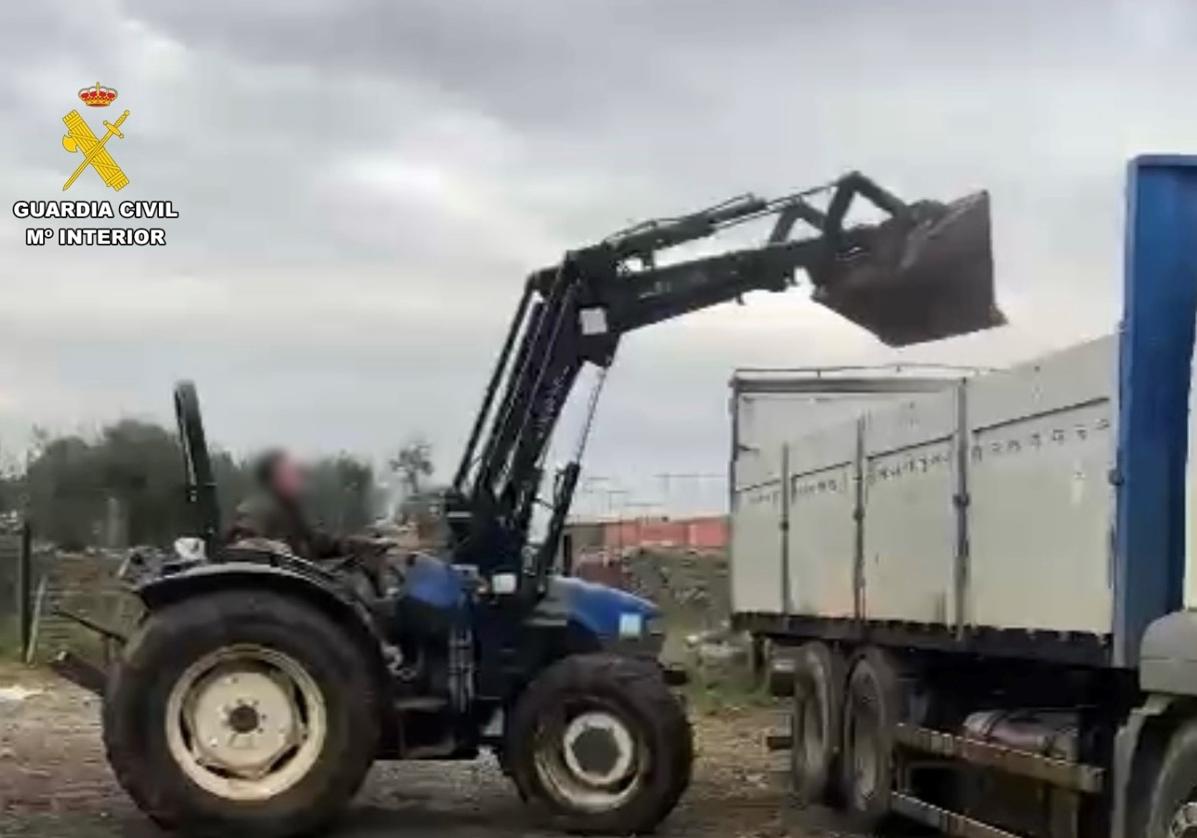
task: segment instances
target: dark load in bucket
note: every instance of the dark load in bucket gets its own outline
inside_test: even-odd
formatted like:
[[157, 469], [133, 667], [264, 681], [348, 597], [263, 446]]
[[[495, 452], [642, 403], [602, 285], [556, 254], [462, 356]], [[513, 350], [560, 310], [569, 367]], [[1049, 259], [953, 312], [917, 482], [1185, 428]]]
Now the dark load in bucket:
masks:
[[920, 202], [868, 230], [863, 243], [832, 250], [806, 268], [814, 286], [812, 299], [868, 330], [889, 346], [900, 346], [954, 336], [1002, 325], [1006, 322], [995, 301], [988, 193], [979, 192], [951, 203]]
[[[641, 223], [605, 239], [598, 247], [573, 252], [578, 263], [604, 259], [626, 282], [628, 298], [612, 300], [611, 316], [622, 332], [759, 290], [783, 291], [795, 284], [796, 272], [804, 270], [813, 285], [812, 298], [895, 347], [970, 333], [1006, 323], [995, 301], [988, 195], [982, 191], [950, 203], [926, 200], [907, 203], [855, 171], [827, 184], [772, 200], [744, 194], [697, 213]], [[659, 253], [739, 225], [771, 218], [775, 221], [766, 241], [757, 247], [663, 265], [657, 263]], [[872, 207], [872, 220], [848, 224], [847, 215], [858, 199]], [[544, 273], [544, 282], [551, 281], [557, 267]], [[824, 195], [830, 196], [823, 207], [815, 203]]]

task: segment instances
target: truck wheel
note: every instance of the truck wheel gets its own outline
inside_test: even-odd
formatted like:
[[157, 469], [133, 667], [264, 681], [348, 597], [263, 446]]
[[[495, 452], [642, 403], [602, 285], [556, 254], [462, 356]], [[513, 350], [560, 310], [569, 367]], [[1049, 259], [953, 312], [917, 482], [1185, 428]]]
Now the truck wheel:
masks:
[[542, 810], [560, 828], [580, 834], [636, 834], [649, 832], [672, 811], [689, 782], [693, 757], [691, 729], [682, 709], [653, 663], [609, 654], [587, 654], [567, 657], [551, 666], [531, 684], [516, 704], [508, 725], [506, 750], [515, 782], [523, 798]]
[[318, 610], [292, 598], [264, 591], [238, 590], [195, 597], [151, 614], [133, 637], [109, 685], [104, 707], [104, 738], [109, 760], [120, 783], [143, 811], [163, 827], [201, 836], [253, 835], [274, 838], [315, 831], [338, 815], [358, 789], [377, 751], [379, 718], [378, 689], [365, 654], [356, 641]]
[[1197, 722], [1190, 722], [1178, 730], [1173, 736], [1157, 775], [1151, 797], [1146, 838], [1197, 838]]
[[855, 662], [848, 682], [845, 705], [843, 730], [842, 789], [846, 807], [859, 818], [864, 825], [875, 825], [888, 814], [893, 776], [893, 728], [900, 719], [898, 675], [884, 653], [876, 649], [869, 649]]
[[842, 710], [844, 699], [844, 662], [841, 656], [824, 644], [815, 642], [804, 645], [795, 653], [793, 682], [791, 773], [795, 793], [801, 803], [819, 803], [827, 799], [839, 756]]

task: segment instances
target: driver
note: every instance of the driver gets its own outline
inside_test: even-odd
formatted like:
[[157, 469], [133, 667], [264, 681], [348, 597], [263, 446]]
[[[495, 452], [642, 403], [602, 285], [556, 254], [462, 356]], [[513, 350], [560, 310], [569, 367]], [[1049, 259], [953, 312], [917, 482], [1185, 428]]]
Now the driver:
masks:
[[381, 590], [384, 584], [385, 551], [394, 544], [390, 541], [362, 536], [338, 537], [309, 523], [302, 508], [308, 489], [307, 470], [299, 460], [283, 449], [275, 449], [264, 454], [255, 462], [254, 475], [258, 490], [236, 508], [233, 524], [226, 535], [226, 544], [257, 538], [283, 542], [298, 557], [312, 561], [339, 559], [353, 561], [370, 575], [375, 585]]

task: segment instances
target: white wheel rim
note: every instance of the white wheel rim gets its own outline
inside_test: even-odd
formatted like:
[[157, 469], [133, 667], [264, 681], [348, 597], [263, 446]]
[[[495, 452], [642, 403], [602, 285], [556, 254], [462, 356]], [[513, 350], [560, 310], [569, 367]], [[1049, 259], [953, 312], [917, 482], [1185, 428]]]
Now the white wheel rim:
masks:
[[322, 692], [307, 670], [293, 658], [274, 649], [253, 645], [235, 645], [218, 650], [193, 663], [177, 681], [168, 698], [166, 718], [167, 743], [172, 756], [188, 778], [207, 792], [225, 799], [246, 802], [267, 800], [284, 793], [306, 777], [317, 762], [327, 737], [327, 711]]
[[556, 733], [545, 738], [537, 749], [535, 760], [536, 770], [543, 784], [559, 800], [574, 809], [590, 812], [610, 811], [622, 805], [637, 792], [648, 769], [649, 757], [647, 750], [621, 718], [605, 710], [589, 710], [572, 717]]
[[[572, 772], [585, 782], [596, 787], [610, 786], [629, 776], [635, 754], [635, 745], [630, 733], [620, 720], [607, 713], [592, 712], [579, 715], [570, 722], [563, 736], [563, 747], [566, 764]], [[585, 760], [585, 738], [599, 735], [614, 754], [602, 761]]]
[[1197, 802], [1185, 802], [1176, 812], [1170, 824], [1169, 834], [1170, 838], [1190, 838], [1197, 834]]

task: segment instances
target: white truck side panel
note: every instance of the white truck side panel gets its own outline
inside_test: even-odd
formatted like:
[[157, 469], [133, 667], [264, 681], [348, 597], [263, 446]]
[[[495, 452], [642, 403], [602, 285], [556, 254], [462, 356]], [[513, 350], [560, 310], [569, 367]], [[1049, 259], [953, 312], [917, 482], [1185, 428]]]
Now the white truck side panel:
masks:
[[1038, 363], [1020, 367], [1007, 374], [984, 377], [970, 383], [968, 396], [971, 443], [969, 454], [970, 507], [969, 530], [971, 545], [968, 621], [976, 625], [1107, 633], [1111, 630], [1113, 610], [1112, 547], [1115, 496], [1109, 477], [1114, 464], [1115, 441], [1114, 426], [1116, 342], [1110, 338], [1078, 346]]
[[790, 492], [789, 533], [790, 600], [794, 614], [851, 618], [855, 613], [854, 559], [856, 550], [857, 423], [851, 422], [813, 434], [792, 444], [789, 451]]
[[894, 620], [923, 623], [949, 623], [955, 620], [954, 574], [956, 521], [952, 498], [954, 491], [954, 450], [957, 408], [955, 391], [920, 396], [865, 416], [863, 595], [865, 618], [876, 620]]
[[[855, 616], [856, 502], [858, 465], [856, 423], [865, 412], [910, 396], [955, 386], [955, 374], [924, 365], [907, 369], [888, 367], [882, 376], [877, 368], [850, 367], [800, 371], [783, 379], [784, 387], [771, 391], [767, 385], [737, 390], [731, 407], [735, 446], [731, 499], [732, 549], [731, 586], [732, 608], [735, 613], [779, 613], [788, 605], [793, 614]], [[782, 446], [789, 445], [789, 589], [789, 603], [784, 595], [781, 488]]]
[[733, 555], [737, 557], [730, 570], [731, 595], [734, 609], [739, 612], [782, 613], [784, 606], [781, 554], [781, 536], [780, 521], [782, 488], [779, 473], [763, 474], [758, 467], [756, 482], [735, 493], [731, 547]]
[[[821, 393], [815, 391], [782, 393], [740, 393], [737, 404], [733, 405], [740, 440], [749, 444], [753, 450], [767, 453], [770, 458], [774, 458], [781, 445], [798, 437], [825, 427], [833, 427], [852, 422], [866, 411], [891, 403], [903, 394], [888, 392]], [[837, 378], [828, 378], [828, 383], [835, 383]], [[900, 383], [902, 379], [895, 376], [894, 380]]]
[[[734, 610], [779, 612], [788, 599], [776, 593], [782, 578], [778, 529], [781, 524], [781, 482], [764, 491], [741, 480], [751, 471], [758, 482], [769, 461], [771, 479], [780, 479], [785, 447], [789, 466], [789, 605], [798, 614], [830, 618], [859, 616], [868, 620], [1109, 634], [1113, 618], [1112, 548], [1116, 492], [1109, 479], [1116, 459], [1117, 339], [1112, 335], [1004, 372], [970, 378], [943, 391], [903, 397], [804, 434], [798, 416], [786, 446], [761, 447], [737, 464], [733, 526]], [[857, 489], [863, 498], [857, 525]]]

